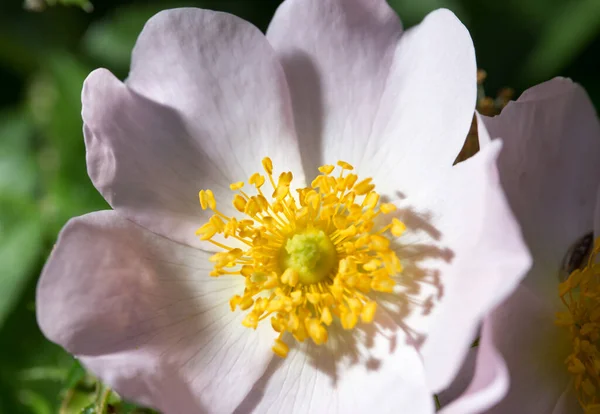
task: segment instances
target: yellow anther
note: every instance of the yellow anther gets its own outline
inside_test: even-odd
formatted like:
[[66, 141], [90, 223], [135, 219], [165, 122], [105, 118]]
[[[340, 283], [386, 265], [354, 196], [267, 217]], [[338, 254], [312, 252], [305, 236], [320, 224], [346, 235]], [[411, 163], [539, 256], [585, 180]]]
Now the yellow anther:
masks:
[[348, 306], [352, 312], [353, 313], [357, 315], [361, 313], [362, 307], [362, 301], [356, 298], [348, 298], [347, 301]]
[[356, 239], [355, 244], [356, 248], [359, 249], [364, 247], [369, 244], [369, 243], [371, 239], [372, 235], [367, 233], [360, 236]]
[[368, 209], [374, 209], [378, 202], [380, 197], [376, 192], [370, 192], [365, 198], [363, 202], [363, 207], [367, 208]]
[[274, 344], [272, 348], [272, 351], [278, 356], [282, 358], [284, 358], [288, 355], [289, 349], [288, 345], [280, 339], [276, 339]]
[[241, 182], [238, 182], [230, 184], [230, 188], [233, 192], [234, 191], [241, 189], [244, 185], [244, 183], [243, 181], [239, 181]]
[[372, 272], [378, 268], [380, 267], [381, 263], [380, 261], [376, 259], [373, 259], [363, 265], [363, 268], [368, 271], [371, 272]]
[[[254, 217], [261, 210], [259, 205], [255, 198], [250, 198], [246, 203], [243, 212], [247, 215], [251, 217]], [[240, 205], [241, 207], [241, 202]]]
[[[292, 172], [282, 172], [274, 181], [272, 161], [267, 156], [262, 163], [273, 192], [270, 198], [265, 197], [266, 191], [260, 189], [266, 182], [266, 177], [255, 172], [248, 180], [248, 184], [257, 190], [255, 195], [240, 191], [244, 185], [243, 181], [231, 184], [229, 189], [240, 192], [234, 195], [232, 203], [237, 211], [244, 214], [245, 218], [227, 217], [217, 210], [213, 193], [209, 189], [198, 192], [202, 209], [212, 209], [215, 213], [197, 232], [199, 237], [224, 250], [209, 257], [215, 268], [209, 273], [216, 278], [234, 274], [243, 278], [244, 290], [229, 300], [230, 309], [246, 312], [242, 325], [255, 330], [260, 322], [268, 318], [274, 331], [279, 335], [273, 346], [273, 352], [283, 358], [289, 353], [289, 347], [281, 338], [287, 332], [296, 340], [301, 342], [309, 338], [318, 346], [328, 341], [328, 329], [337, 317], [344, 329], [353, 329], [359, 320], [367, 324], [374, 320], [377, 307], [376, 302], [369, 298], [376, 292], [392, 292], [395, 285], [395, 277], [401, 270], [401, 265], [386, 234], [387, 229], [396, 236], [404, 231], [404, 225], [397, 219], [392, 219], [391, 223], [380, 225], [377, 216], [396, 210], [393, 204], [380, 204], [380, 196], [370, 178], [359, 181], [350, 164], [342, 161], [337, 164], [341, 171], [335, 175], [335, 165], [324, 165], [319, 168], [320, 174], [309, 187], [298, 189], [296, 199], [290, 191], [293, 178]], [[595, 322], [588, 325], [589, 335], [598, 335], [600, 329]], [[218, 235], [236, 242], [238, 247], [224, 245], [222, 240], [213, 238]], [[592, 349], [591, 345], [582, 345], [582, 349]]]
[[345, 238], [350, 238], [354, 237], [358, 233], [358, 229], [353, 225], [351, 225], [339, 233]]
[[336, 194], [330, 194], [322, 199], [322, 203], [326, 205], [330, 205], [335, 204], [334, 208], [335, 206], [336, 208], [339, 202], [339, 199]]
[[273, 167], [272, 160], [268, 157], [264, 157], [262, 161], [262, 164], [265, 171], [268, 175], [272, 175], [273, 171]]
[[196, 235], [200, 237], [201, 240], [208, 240], [212, 238], [213, 236], [217, 234], [217, 230], [213, 224], [209, 222], [207, 223], [206, 223], [196, 231]]
[[339, 261], [339, 266], [338, 271], [339, 269], [340, 274], [347, 274], [356, 271], [356, 266], [353, 260], [349, 258], [344, 258]]
[[242, 299], [242, 300], [239, 304], [239, 305], [242, 310], [246, 310], [250, 308], [254, 304], [254, 300], [251, 297], [247, 296]]
[[279, 284], [278, 277], [276, 273], [273, 273], [268, 276], [266, 281], [264, 282], [263, 287], [267, 289], [271, 289], [277, 287]]
[[340, 230], [346, 228], [348, 224], [348, 221], [346, 217], [338, 215], [335, 215], [333, 218], [333, 223], [336, 228]]
[[254, 185], [257, 189], [261, 188], [265, 181], [265, 177], [257, 173], [253, 173], [250, 177], [248, 181], [250, 185]]
[[247, 202], [245, 198], [238, 194], [234, 197], [232, 205], [233, 203], [233, 205], [238, 211], [244, 213]]
[[380, 211], [384, 214], [388, 214], [397, 210], [396, 206], [392, 203], [385, 203], [380, 205]]
[[314, 305], [317, 305], [319, 302], [321, 298], [321, 295], [318, 293], [306, 293], [306, 297], [308, 301]]
[[273, 194], [273, 198], [274, 198], [278, 201], [280, 201], [284, 199], [289, 193], [289, 186], [287, 185], [278, 185], [275, 190]]
[[229, 302], [231, 311], [234, 311], [239, 304], [241, 303], [242, 299], [239, 295], [234, 295], [230, 300]]
[[200, 190], [199, 193], [199, 198], [200, 204], [202, 209], [205, 210], [208, 208], [208, 202], [206, 196], [206, 191], [204, 190]]
[[271, 325], [274, 330], [275, 331], [280, 333], [284, 331], [285, 331], [284, 322], [278, 317], [273, 317], [269, 320], [271, 320]]
[[285, 172], [281, 173], [278, 179], [278, 186], [288, 186], [290, 185], [292, 180], [293, 180], [293, 176], [291, 172]]
[[350, 171], [354, 169], [354, 167], [348, 163], [340, 160], [340, 161], [336, 162], [338, 163], [336, 164], [344, 170], [346, 170]]
[[370, 245], [371, 249], [372, 249], [379, 252], [385, 252], [389, 250], [390, 243], [389, 239], [383, 236], [379, 235], [374, 235], [370, 236]]
[[321, 313], [321, 322], [328, 326], [332, 324], [333, 318], [330, 310], [329, 307], [324, 307]]
[[345, 185], [346, 189], [351, 189], [357, 181], [358, 177], [356, 174], [348, 174], [348, 175], [345, 180]]
[[298, 273], [297, 271], [291, 268], [287, 268], [283, 273], [281, 277], [282, 284], [283, 283], [293, 287], [298, 283], [299, 278]]
[[208, 204], [208, 206], [211, 210], [215, 210], [216, 208], [216, 201], [213, 192], [209, 189], [205, 191], [206, 196], [206, 200]]
[[372, 178], [367, 178], [358, 183], [354, 186], [354, 190], [358, 196], [363, 195], [364, 195], [373, 190], [375, 187], [371, 182]]
[[215, 200], [213, 192], [210, 190], [200, 190], [199, 195], [199, 199], [201, 206], [202, 209], [205, 210], [209, 207], [212, 211], [216, 209], [216, 200]]
[[372, 289], [376, 291], [382, 292], [391, 293], [395, 284], [395, 283], [391, 278], [387, 277], [378, 278], [377, 277], [372, 280], [371, 285]]
[[213, 216], [209, 219], [209, 223], [211, 223], [219, 233], [223, 232], [225, 229], [226, 224], [223, 221], [219, 216]]
[[[258, 204], [260, 208], [261, 212], [263, 212], [267, 210], [270, 206], [268, 202], [264, 196], [260, 194], [254, 198]], [[266, 217], [270, 217], [271, 218], [270, 216], [266, 216]]]
[[354, 328], [356, 325], [358, 321], [357, 315], [349, 311], [346, 311], [341, 313], [340, 318], [342, 326], [345, 330], [349, 330]]
[[305, 299], [302, 291], [297, 291], [299, 290], [291, 292], [290, 296], [292, 300], [292, 304], [293, 306], [297, 306], [303, 303], [304, 299]]
[[331, 165], [324, 165], [318, 168], [318, 170], [323, 174], [327, 175], [331, 173], [335, 168], [335, 166]]
[[360, 317], [362, 322], [365, 323], [370, 323], [373, 321], [376, 310], [377, 305], [375, 301], [371, 301], [366, 303], [361, 312]]
[[258, 317], [255, 313], [251, 312], [246, 315], [242, 322], [242, 325], [249, 328], [256, 329], [258, 325]]
[[309, 335], [316, 345], [320, 345], [326, 342], [328, 338], [327, 331], [321, 324], [319, 320], [312, 318], [306, 320], [306, 329]]
[[295, 339], [299, 342], [304, 342], [308, 336], [303, 324], [296, 329], [292, 331], [294, 339]]
[[288, 313], [288, 319], [287, 326], [289, 330], [293, 332], [298, 330], [300, 326], [300, 321], [299, 317], [295, 314], [294, 313], [290, 313], [289, 315]]
[[396, 218], [393, 218], [392, 221], [391, 233], [396, 237], [398, 237], [402, 235], [406, 230], [406, 225], [402, 222]]

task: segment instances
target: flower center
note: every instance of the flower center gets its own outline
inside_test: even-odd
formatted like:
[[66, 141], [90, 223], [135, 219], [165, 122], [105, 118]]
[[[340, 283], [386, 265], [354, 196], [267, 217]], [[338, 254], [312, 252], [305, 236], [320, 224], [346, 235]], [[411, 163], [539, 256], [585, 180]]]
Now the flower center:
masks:
[[575, 269], [569, 276], [565, 282], [559, 284], [559, 295], [565, 306], [567, 311], [557, 313], [556, 324], [569, 330], [572, 340], [572, 351], [565, 361], [568, 372], [574, 376], [575, 387], [580, 405], [586, 412], [600, 409], [600, 354], [599, 350], [600, 342], [600, 264], [597, 259], [600, 254], [600, 238], [597, 238], [587, 261], [582, 268]]
[[[310, 186], [296, 190], [296, 196], [291, 192], [292, 172], [280, 173], [276, 184], [274, 177], [272, 161], [265, 157], [262, 162], [267, 177], [257, 173], [249, 176], [248, 183], [257, 193], [251, 196], [243, 190], [244, 182], [230, 184], [230, 189], [237, 192], [232, 202], [235, 209], [247, 217], [242, 219], [228, 216], [219, 211], [212, 190], [201, 190], [199, 196], [201, 207], [215, 213], [195, 234], [224, 250], [209, 258], [214, 264], [213, 277], [229, 275], [245, 278], [245, 289], [230, 299], [231, 311], [238, 309], [248, 312], [242, 322], [244, 326], [255, 329], [262, 320], [270, 318], [271, 327], [279, 334], [272, 349], [278, 356], [285, 357], [290, 349], [282, 339], [286, 332], [300, 342], [310, 337], [318, 346], [328, 341], [328, 329], [334, 322], [346, 329], [353, 329], [359, 321], [370, 323], [374, 319], [376, 304], [372, 297], [372, 292], [392, 292], [396, 283], [394, 278], [402, 269], [399, 259], [391, 248], [387, 233], [398, 238], [405, 230], [405, 225], [395, 217], [385, 227], [375, 223], [378, 217], [395, 211], [396, 207], [390, 203], [379, 203], [380, 196], [369, 178], [359, 181], [350, 164], [339, 160], [339, 175], [333, 177], [334, 165], [326, 165], [319, 168], [320, 173]], [[241, 247], [234, 247], [214, 238], [218, 235], [226, 239], [235, 239]], [[270, 202], [262, 188], [268, 179], [273, 190]]]
[[336, 264], [337, 260], [337, 255], [335, 247], [323, 230], [314, 229], [310, 229], [301, 233], [297, 233], [287, 240], [284, 246], [281, 250], [281, 267], [285, 269], [290, 269], [298, 273], [299, 282], [306, 285], [310, 285], [320, 282], [326, 277], [330, 275]]

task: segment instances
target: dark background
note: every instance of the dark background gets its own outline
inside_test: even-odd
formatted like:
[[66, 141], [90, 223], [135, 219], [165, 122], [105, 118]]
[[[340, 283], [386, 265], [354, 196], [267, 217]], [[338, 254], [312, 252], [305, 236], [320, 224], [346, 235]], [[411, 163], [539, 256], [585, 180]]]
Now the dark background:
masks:
[[[96, 398], [98, 385], [60, 348], [44, 340], [35, 323], [35, 285], [40, 271], [61, 227], [70, 217], [108, 207], [90, 183], [85, 170], [85, 151], [81, 132], [80, 105], [81, 85], [87, 74], [96, 67], [106, 67], [122, 78], [127, 74], [130, 52], [136, 37], [147, 18], [159, 10], [179, 6], [196, 6], [230, 12], [249, 20], [264, 31], [280, 0], [133, 1], [95, 0], [91, 12], [82, 11], [80, 0], [67, 0], [72, 6], [55, 5], [36, 12], [26, 10], [20, 1], [0, 0], [0, 413], [12, 414], [27, 413], [44, 414], [77, 413]], [[454, 11], [470, 30], [476, 47], [479, 67], [487, 71], [486, 92], [493, 97], [501, 87], [509, 86], [520, 92], [530, 86], [558, 75], [571, 77], [586, 88], [596, 106], [600, 106], [600, 0], [389, 0], [408, 28], [417, 23], [431, 10], [444, 6]], [[119, 413], [143, 411], [121, 403], [112, 395], [111, 400]]]

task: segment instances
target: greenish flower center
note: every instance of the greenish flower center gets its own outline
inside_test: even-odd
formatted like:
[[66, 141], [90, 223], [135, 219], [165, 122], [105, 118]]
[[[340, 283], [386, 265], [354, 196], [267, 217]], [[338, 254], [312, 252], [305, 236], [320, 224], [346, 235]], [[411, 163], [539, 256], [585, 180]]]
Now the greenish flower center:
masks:
[[288, 239], [282, 251], [281, 263], [283, 269], [290, 268], [297, 272], [299, 282], [303, 284], [314, 284], [319, 282], [332, 273], [337, 261], [337, 254], [334, 246], [330, 239], [322, 230], [315, 229], [311, 229], [304, 232], [299, 233]]

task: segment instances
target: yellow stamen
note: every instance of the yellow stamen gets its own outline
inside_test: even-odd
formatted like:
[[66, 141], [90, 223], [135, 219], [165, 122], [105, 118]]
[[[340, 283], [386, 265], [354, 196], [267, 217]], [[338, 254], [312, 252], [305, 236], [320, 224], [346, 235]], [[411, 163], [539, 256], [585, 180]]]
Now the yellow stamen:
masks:
[[600, 354], [599, 350], [600, 342], [600, 264], [597, 259], [600, 254], [600, 238], [597, 238], [587, 261], [582, 268], [574, 270], [567, 279], [559, 285], [559, 295], [567, 310], [556, 314], [555, 324], [569, 330], [572, 341], [572, 351], [565, 360], [566, 369], [574, 378], [574, 383], [577, 397], [581, 406], [586, 413], [593, 413], [600, 408]]
[[[211, 209], [215, 213], [208, 222], [198, 229], [197, 236], [225, 250], [210, 257], [214, 265], [212, 276], [237, 275], [245, 279], [245, 289], [231, 298], [229, 303], [231, 310], [249, 311], [241, 323], [246, 327], [254, 329], [265, 319], [269, 318], [274, 331], [279, 334], [272, 349], [275, 354], [283, 358], [289, 353], [289, 346], [281, 339], [287, 331], [300, 343], [309, 338], [318, 346], [328, 341], [328, 327], [337, 322], [345, 329], [353, 329], [359, 322], [370, 323], [374, 320], [377, 304], [370, 296], [375, 292], [392, 292], [396, 283], [394, 278], [402, 268], [387, 236], [399, 237], [407, 227], [395, 217], [385, 226], [376, 225], [375, 218], [396, 211], [396, 206], [390, 203], [380, 204], [380, 198], [370, 177], [359, 181], [357, 174], [349, 173], [355, 168], [342, 160], [336, 164], [341, 170], [339, 176], [331, 175], [336, 167], [332, 165], [325, 165], [319, 168], [320, 173], [310, 186], [291, 192], [292, 172], [283, 172], [274, 180], [272, 160], [265, 158], [261, 161], [267, 177], [256, 173], [251, 175], [248, 182], [258, 193], [253, 196], [243, 191], [244, 182], [237, 182], [230, 185], [231, 190], [236, 191], [232, 204], [238, 212], [249, 216], [244, 220], [226, 216], [217, 210], [213, 193], [209, 190], [199, 191], [199, 198], [202, 209]], [[241, 241], [246, 247], [234, 248], [213, 239], [217, 235]], [[273, 188], [272, 200], [268, 201], [261, 189], [267, 179]]]

